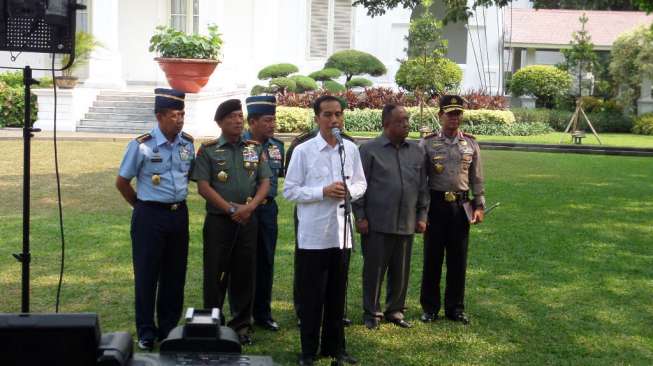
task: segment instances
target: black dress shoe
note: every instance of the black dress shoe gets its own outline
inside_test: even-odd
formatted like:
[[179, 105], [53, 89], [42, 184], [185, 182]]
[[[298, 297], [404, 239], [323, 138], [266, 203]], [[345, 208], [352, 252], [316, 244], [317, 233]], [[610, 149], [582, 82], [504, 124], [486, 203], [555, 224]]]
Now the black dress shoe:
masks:
[[262, 327], [267, 330], [274, 331], [278, 331], [280, 328], [278, 324], [275, 320], [271, 319], [267, 319], [269, 320], [261, 321], [256, 321], [255, 324]]
[[238, 335], [241, 345], [251, 345], [254, 343], [250, 334], [240, 334]]
[[429, 323], [434, 321], [438, 319], [438, 315], [435, 313], [424, 312], [420, 317], [420, 321], [421, 321], [425, 323]]
[[379, 323], [378, 319], [374, 318], [369, 318], [371, 319], [365, 319], [364, 322], [366, 328], [371, 330], [374, 329], [378, 329], [379, 327]]
[[402, 328], [411, 328], [412, 326], [413, 325], [403, 319], [392, 319], [388, 321]]
[[338, 363], [357, 364], [358, 362], [358, 360], [354, 357], [350, 355], [345, 351], [343, 351], [340, 355], [336, 357], [336, 361], [340, 362]]
[[301, 366], [313, 366], [314, 364], [314, 357], [310, 356], [308, 356], [300, 355], [298, 362], [298, 365]]
[[462, 313], [458, 313], [451, 315], [447, 315], [447, 318], [452, 321], [459, 322], [466, 325], [470, 323], [469, 318], [465, 315], [467, 314], [460, 312]]
[[353, 323], [351, 319], [345, 317], [344, 319], [343, 317], [343, 326], [345, 327], [349, 327]]

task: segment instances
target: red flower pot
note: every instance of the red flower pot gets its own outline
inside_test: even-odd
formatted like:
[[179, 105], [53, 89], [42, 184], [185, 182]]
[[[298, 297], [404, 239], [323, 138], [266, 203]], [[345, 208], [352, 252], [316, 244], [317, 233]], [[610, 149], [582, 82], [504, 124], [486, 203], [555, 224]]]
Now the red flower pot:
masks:
[[179, 91], [187, 93], [198, 93], [208, 82], [211, 75], [220, 61], [216, 60], [196, 59], [170, 58], [163, 58], [159, 57], [155, 59], [165, 74], [168, 82], [171, 87]]

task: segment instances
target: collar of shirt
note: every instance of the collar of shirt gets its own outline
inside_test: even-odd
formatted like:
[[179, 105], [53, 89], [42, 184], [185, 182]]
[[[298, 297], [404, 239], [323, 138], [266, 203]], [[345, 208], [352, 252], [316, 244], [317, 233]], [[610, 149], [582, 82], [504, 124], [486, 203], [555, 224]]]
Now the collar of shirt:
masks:
[[167, 138], [163, 133], [157, 125], [153, 130], [152, 134], [155, 140], [156, 144], [156, 146], [161, 146], [165, 144], [169, 144], [173, 146], [180, 143], [181, 141], [181, 133], [177, 134], [174, 139], [173, 142], [169, 142]]
[[[218, 147], [221, 147], [225, 145], [226, 144], [230, 144], [230, 142], [226, 139], [224, 135], [221, 135], [218, 140]], [[244, 140], [242, 136], [241, 136], [237, 142], [236, 145], [240, 146], [240, 145], [244, 144]]]
[[[380, 136], [380, 140], [383, 145], [383, 146], [392, 145], [393, 147], [395, 146], [389, 138], [384, 133]], [[406, 140], [403, 140], [400, 145], [400, 147], [408, 147], [408, 144]]]
[[319, 151], [323, 151], [326, 147], [330, 147], [328, 148], [333, 149], [337, 148], [337, 145], [333, 146], [329, 145], [329, 143], [324, 139], [319, 131], [318, 132], [315, 138], [314, 142], [317, 146]]

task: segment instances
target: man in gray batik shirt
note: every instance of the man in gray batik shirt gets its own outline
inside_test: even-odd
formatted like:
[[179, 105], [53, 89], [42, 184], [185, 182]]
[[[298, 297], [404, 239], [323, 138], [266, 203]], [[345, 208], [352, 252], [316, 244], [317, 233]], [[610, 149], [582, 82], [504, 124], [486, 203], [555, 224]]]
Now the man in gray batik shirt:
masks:
[[[404, 107], [394, 104], [384, 106], [382, 114], [383, 134], [360, 147], [360, 154], [368, 186], [365, 196], [353, 203], [357, 229], [361, 233], [364, 262], [363, 269], [363, 297], [364, 321], [367, 329], [377, 329], [382, 317], [402, 328], [408, 328], [412, 325], [404, 320], [405, 302], [407, 292], [413, 237], [415, 232], [421, 233], [425, 231], [429, 201], [424, 150], [418, 143], [406, 140], [409, 130], [409, 117]], [[386, 310], [381, 313], [380, 300], [381, 287], [386, 270], [387, 274]]]

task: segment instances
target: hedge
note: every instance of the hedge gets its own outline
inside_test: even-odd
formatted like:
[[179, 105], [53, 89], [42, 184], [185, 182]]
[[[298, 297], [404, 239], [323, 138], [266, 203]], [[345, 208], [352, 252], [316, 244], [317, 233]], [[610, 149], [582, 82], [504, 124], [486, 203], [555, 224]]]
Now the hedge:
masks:
[[653, 135], [653, 113], [647, 113], [642, 115], [635, 119], [633, 127], [632, 132], [636, 134], [649, 135]]
[[[536, 109], [528, 109], [516, 108], [512, 110], [518, 123], [531, 123], [538, 122], [548, 124], [554, 131], [564, 131], [569, 123], [573, 112], [561, 110], [552, 110], [540, 108]], [[590, 113], [586, 113], [597, 132], [630, 132], [633, 127], [633, 122], [632, 118], [620, 112], [613, 110], [609, 110]], [[580, 125], [582, 129], [589, 131], [590, 130], [582, 116], [581, 118]]]
[[[0, 127], [22, 127], [24, 123], [24, 87], [10, 87], [5, 83], [0, 81]], [[37, 110], [36, 95], [31, 95], [31, 115], [32, 121], [36, 121], [37, 115]]]

